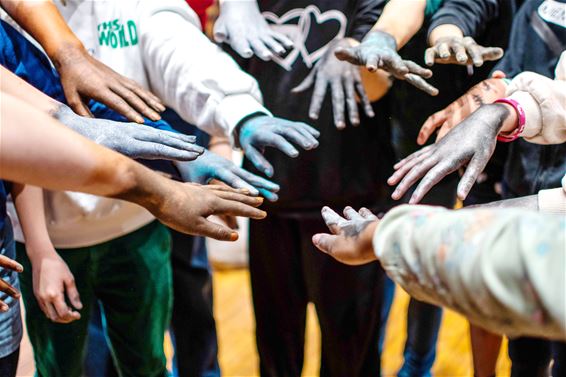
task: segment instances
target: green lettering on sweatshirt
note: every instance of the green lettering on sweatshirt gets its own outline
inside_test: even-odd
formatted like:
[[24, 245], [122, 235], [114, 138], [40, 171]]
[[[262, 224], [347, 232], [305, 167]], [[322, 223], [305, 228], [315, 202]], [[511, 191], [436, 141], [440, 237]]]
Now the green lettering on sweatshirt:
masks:
[[137, 27], [134, 21], [130, 20], [126, 21], [127, 29], [124, 23], [122, 23], [120, 19], [115, 19], [108, 21], [102, 22], [97, 25], [98, 37], [99, 45], [109, 47], [114, 49], [123, 48], [137, 45], [139, 40], [138, 38]]

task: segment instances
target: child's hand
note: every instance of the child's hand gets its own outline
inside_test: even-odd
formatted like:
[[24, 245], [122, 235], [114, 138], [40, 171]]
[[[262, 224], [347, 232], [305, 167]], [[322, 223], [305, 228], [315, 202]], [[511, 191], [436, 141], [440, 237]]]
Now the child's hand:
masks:
[[[53, 249], [52, 252], [42, 254], [42, 255], [31, 260], [33, 272], [33, 286], [34, 294], [42, 311], [52, 321], [58, 323], [69, 323], [80, 319], [82, 315], [77, 311], [83, 308], [73, 275], [64, 261]], [[67, 305], [66, 297], [71, 305]]]
[[[23, 267], [19, 263], [3, 255], [0, 255], [0, 268], [10, 270], [20, 273], [23, 271]], [[5, 293], [10, 296], [18, 300], [21, 294], [11, 285], [2, 279], [0, 279], [0, 291]], [[0, 312], [6, 312], [9, 308], [7, 304], [0, 300]]]
[[328, 207], [324, 207], [321, 212], [325, 222], [332, 234], [315, 234], [312, 239], [314, 245], [323, 252], [328, 254], [340, 262], [349, 265], [359, 265], [368, 263], [376, 260], [372, 243], [374, 231], [379, 222], [378, 218], [372, 212], [365, 208], [363, 208], [358, 212], [349, 206], [344, 209], [344, 217], [342, 217]]

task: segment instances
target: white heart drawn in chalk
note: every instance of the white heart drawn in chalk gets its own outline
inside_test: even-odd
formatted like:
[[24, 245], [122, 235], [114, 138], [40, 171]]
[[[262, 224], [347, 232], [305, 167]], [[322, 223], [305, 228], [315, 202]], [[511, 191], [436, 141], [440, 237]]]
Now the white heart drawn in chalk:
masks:
[[[321, 12], [319, 8], [313, 5], [310, 5], [303, 9], [298, 8], [289, 11], [280, 17], [271, 12], [264, 12], [263, 16], [276, 27], [280, 26], [281, 32], [285, 32], [282, 27], [285, 26], [289, 37], [294, 41], [294, 49], [284, 58], [276, 56], [272, 60], [288, 71], [289, 71], [300, 54], [306, 66], [310, 68], [322, 57], [333, 40], [343, 38], [345, 35], [347, 20], [344, 14], [337, 10], [329, 10], [325, 12]], [[340, 26], [335, 36], [324, 45], [311, 53], [307, 49], [305, 44], [310, 32], [312, 17], [319, 26], [329, 21], [337, 21]], [[298, 18], [298, 22], [296, 25], [287, 23]], [[290, 32], [289, 26], [295, 27], [294, 32]]]

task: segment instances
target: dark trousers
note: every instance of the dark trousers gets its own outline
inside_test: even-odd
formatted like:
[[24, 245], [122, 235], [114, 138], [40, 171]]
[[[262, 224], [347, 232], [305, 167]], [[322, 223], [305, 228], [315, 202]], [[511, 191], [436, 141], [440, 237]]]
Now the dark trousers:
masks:
[[362, 266], [353, 267], [342, 264], [315, 249], [311, 241], [312, 234], [328, 231], [320, 216], [305, 218], [290, 218], [271, 213], [266, 220], [250, 222], [250, 269], [253, 299], [256, 321], [256, 333], [261, 376], [300, 376], [303, 364], [306, 314], [307, 304], [312, 301], [315, 305], [321, 329], [321, 376], [380, 376], [379, 334], [384, 274], [378, 262]]
[[4, 357], [0, 358], [0, 376], [5, 377], [16, 377], [16, 374], [18, 365], [20, 349], [18, 348], [17, 350], [10, 354]]
[[217, 358], [218, 349], [216, 329], [213, 314], [213, 300], [212, 277], [208, 267], [208, 261], [206, 256], [205, 239], [201, 237], [194, 237], [183, 234], [170, 229], [172, 236], [173, 292], [174, 290], [173, 311], [171, 326], [174, 339], [175, 348], [176, 374], [183, 377], [200, 377], [221, 376]]
[[523, 337], [522, 338], [512, 339], [509, 342], [508, 352], [512, 363], [511, 374], [512, 377], [540, 377], [547, 376], [547, 374], [551, 360], [553, 360], [553, 365], [551, 373], [552, 377], [559, 377], [566, 376], [566, 343], [562, 342], [556, 342], [543, 339]]

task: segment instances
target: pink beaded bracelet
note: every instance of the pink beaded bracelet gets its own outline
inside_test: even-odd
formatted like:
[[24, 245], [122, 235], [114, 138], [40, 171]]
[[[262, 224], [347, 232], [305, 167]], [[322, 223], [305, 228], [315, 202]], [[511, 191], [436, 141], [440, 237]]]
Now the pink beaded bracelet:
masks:
[[516, 100], [509, 98], [503, 98], [495, 101], [495, 103], [502, 103], [507, 104], [513, 107], [516, 112], [518, 116], [518, 124], [515, 130], [511, 133], [507, 135], [500, 134], [497, 136], [497, 140], [503, 142], [511, 142], [517, 139], [523, 131], [525, 127], [526, 119], [525, 112], [523, 108]]

